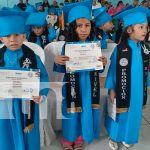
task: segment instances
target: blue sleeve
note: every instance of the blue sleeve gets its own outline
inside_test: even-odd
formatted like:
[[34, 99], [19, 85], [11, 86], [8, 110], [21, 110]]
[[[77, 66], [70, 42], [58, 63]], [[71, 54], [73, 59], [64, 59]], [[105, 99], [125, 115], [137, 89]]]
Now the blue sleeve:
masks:
[[48, 38], [50, 43], [51, 42], [55, 39], [56, 39], [56, 32], [54, 28], [55, 27], [51, 27], [47, 30], [49, 31]]
[[108, 40], [104, 39], [99, 41], [101, 41], [101, 48], [103, 49], [107, 49], [107, 41]]
[[115, 89], [116, 85], [116, 59], [117, 55], [116, 57], [117, 53], [117, 48], [115, 48], [111, 56], [110, 61], [111, 61], [110, 64], [107, 75], [105, 83], [105, 88], [110, 89], [108, 90], [112, 89]]
[[47, 96], [50, 88], [49, 83], [49, 79], [48, 74], [44, 65], [39, 57], [40, 56], [36, 56], [37, 61], [37, 65], [40, 70], [40, 95], [44, 95]]
[[[53, 71], [62, 73], [66, 73], [66, 69], [65, 65], [60, 65], [55, 63], [54, 62]], [[65, 55], [64, 45], [62, 49], [61, 55]]]

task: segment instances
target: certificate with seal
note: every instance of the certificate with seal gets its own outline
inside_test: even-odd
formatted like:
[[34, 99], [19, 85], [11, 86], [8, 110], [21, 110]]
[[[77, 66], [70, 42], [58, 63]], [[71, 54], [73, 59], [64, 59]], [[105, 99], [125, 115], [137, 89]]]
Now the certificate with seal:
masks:
[[94, 42], [76, 42], [66, 43], [65, 48], [65, 55], [69, 57], [69, 61], [66, 62], [66, 72], [74, 72], [87, 71], [98, 70], [102, 70], [103, 68], [103, 63], [97, 59], [102, 56], [101, 51], [100, 42], [96, 41], [92, 41]]
[[7, 98], [19, 98], [32, 99], [32, 96], [39, 96], [40, 82], [40, 70], [36, 69], [37, 70], [6, 70], [0, 69], [0, 99]]

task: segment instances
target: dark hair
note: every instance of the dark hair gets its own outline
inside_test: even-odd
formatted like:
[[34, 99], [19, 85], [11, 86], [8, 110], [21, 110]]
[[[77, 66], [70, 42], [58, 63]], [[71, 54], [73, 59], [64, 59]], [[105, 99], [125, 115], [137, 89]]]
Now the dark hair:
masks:
[[48, 7], [49, 9], [50, 5], [48, 1], [46, 1], [48, 2], [44, 1], [43, 2], [43, 7]]
[[[35, 43], [36, 41], [36, 37], [37, 37], [35, 33], [33, 32], [35, 31], [32, 31], [29, 36], [29, 41]], [[45, 28], [45, 31], [41, 34], [44, 35], [49, 33], [49, 32], [47, 28]]]
[[123, 44], [127, 43], [127, 41], [129, 37], [129, 35], [127, 31], [128, 27], [126, 27], [123, 32], [120, 39], [119, 44]]
[[[73, 22], [69, 24], [68, 29], [68, 31], [66, 39], [67, 42], [78, 42], [79, 40], [77, 33], [75, 31], [77, 27], [76, 21], [73, 21]], [[95, 29], [94, 31], [95, 26], [93, 22], [91, 20], [91, 29], [89, 37], [88, 36], [87, 41], [93, 41], [95, 36], [95, 33], [94, 35], [95, 31]]]
[[123, 4], [123, 1], [120, 1], [117, 3], [117, 7], [121, 4]]

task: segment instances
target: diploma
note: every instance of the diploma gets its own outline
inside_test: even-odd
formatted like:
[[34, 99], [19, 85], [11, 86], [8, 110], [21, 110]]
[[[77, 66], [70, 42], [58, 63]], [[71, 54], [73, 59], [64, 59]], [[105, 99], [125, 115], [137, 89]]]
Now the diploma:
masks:
[[0, 93], [0, 97], [1, 99], [10, 98], [19, 98], [32, 99], [32, 96], [39, 96], [40, 82], [40, 71], [38, 69], [34, 70], [6, 70], [0, 69], [0, 86], [1, 88]]
[[65, 48], [65, 55], [69, 57], [69, 61], [66, 62], [66, 72], [76, 72], [90, 70], [102, 70], [103, 68], [103, 63], [97, 59], [102, 56], [101, 51], [100, 42], [94, 41], [92, 42], [88, 42], [84, 43], [82, 42], [70, 43], [66, 43]]

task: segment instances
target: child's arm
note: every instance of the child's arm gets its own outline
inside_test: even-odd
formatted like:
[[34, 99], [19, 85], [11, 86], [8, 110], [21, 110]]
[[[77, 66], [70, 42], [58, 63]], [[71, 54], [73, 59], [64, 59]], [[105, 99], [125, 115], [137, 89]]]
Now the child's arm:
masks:
[[115, 90], [116, 86], [116, 63], [117, 57], [116, 59], [117, 55], [116, 57], [117, 53], [117, 48], [115, 48], [111, 56], [110, 60], [110, 64], [107, 75], [105, 84], [105, 88], [110, 89], [108, 90], [113, 89]]
[[114, 99], [116, 98], [116, 94], [115, 90], [111, 89], [113, 90], [110, 90], [109, 96], [112, 103], [114, 103]]
[[106, 87], [109, 91], [109, 95], [112, 102], [113, 104], [114, 100], [115, 96], [116, 98], [115, 86], [116, 88], [116, 60], [117, 48], [115, 48], [112, 54], [110, 59], [111, 61], [107, 75], [105, 85], [105, 89]]
[[107, 64], [107, 58], [104, 56], [101, 57], [100, 56], [98, 60], [102, 62], [103, 64], [103, 70], [100, 70], [100, 73], [104, 72], [106, 64]]
[[61, 65], [65, 65], [67, 60], [68, 61], [69, 61], [69, 57], [63, 55], [59, 55], [55, 57], [55, 63]]
[[70, 57], [65, 56], [64, 47], [64, 45], [62, 49], [61, 55], [57, 55], [54, 60], [55, 62], [54, 61], [53, 71], [64, 73], [66, 72], [65, 65], [67, 60], [68, 62], [69, 58]]

